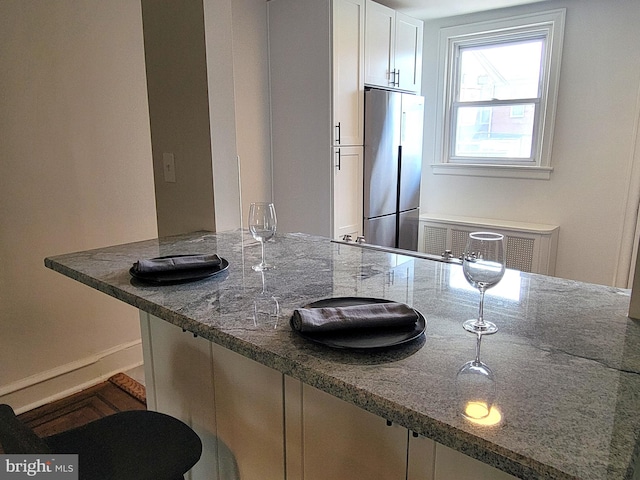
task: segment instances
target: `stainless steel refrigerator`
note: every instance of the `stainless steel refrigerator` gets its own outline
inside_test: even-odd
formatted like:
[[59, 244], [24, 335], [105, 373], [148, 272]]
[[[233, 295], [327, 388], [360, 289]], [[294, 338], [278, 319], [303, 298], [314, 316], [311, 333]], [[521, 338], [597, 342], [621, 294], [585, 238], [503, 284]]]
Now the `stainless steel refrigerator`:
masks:
[[366, 243], [417, 251], [422, 153], [424, 99], [420, 96], [376, 89], [367, 89], [365, 93], [364, 181], [364, 235]]

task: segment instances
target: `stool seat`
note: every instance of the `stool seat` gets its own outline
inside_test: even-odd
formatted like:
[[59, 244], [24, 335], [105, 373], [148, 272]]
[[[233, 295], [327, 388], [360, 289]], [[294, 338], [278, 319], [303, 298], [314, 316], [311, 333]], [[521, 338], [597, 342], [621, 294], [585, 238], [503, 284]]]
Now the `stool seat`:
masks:
[[161, 413], [143, 410], [120, 412], [94, 421], [86, 425], [47, 437], [40, 438], [19, 420], [10, 405], [0, 405], [0, 442], [5, 453], [32, 454], [79, 454], [79, 479], [84, 480], [181, 480], [184, 474], [194, 466], [200, 458], [202, 451], [202, 441], [191, 428], [179, 420]]

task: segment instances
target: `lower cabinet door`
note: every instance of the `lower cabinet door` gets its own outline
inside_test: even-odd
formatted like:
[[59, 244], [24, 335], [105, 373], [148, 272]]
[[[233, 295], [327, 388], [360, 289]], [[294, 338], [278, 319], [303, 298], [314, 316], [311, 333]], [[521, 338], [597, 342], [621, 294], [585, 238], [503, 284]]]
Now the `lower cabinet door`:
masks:
[[462, 480], [517, 480], [517, 477], [515, 477], [463, 454], [441, 444], [436, 444], [435, 459], [434, 480], [447, 480], [451, 479]]
[[218, 438], [219, 480], [285, 479], [284, 429], [283, 375], [275, 370], [258, 363], [223, 347], [213, 344], [216, 422], [217, 426]]
[[434, 480], [433, 474], [436, 443], [432, 440], [422, 436], [419, 436], [411, 432], [409, 436], [407, 459], [407, 480]]
[[200, 460], [185, 477], [190, 480], [218, 480], [218, 451], [219, 443], [217, 435], [216, 412], [213, 402], [214, 392], [211, 342], [184, 332], [179, 327], [141, 311], [141, 329], [143, 344], [145, 375], [145, 383], [148, 409], [165, 413], [181, 420], [190, 426], [199, 436], [203, 444], [203, 452]]
[[141, 312], [141, 320], [148, 408], [172, 415], [190, 425], [200, 437], [203, 443], [202, 458], [185, 477], [190, 480], [214, 480], [265, 479], [284, 480], [283, 381], [280, 373], [200, 337], [196, 337], [165, 321]]
[[346, 235], [350, 235], [353, 241], [362, 235], [363, 209], [363, 147], [340, 147], [334, 149], [334, 184], [333, 203], [334, 225], [334, 238], [341, 239]]
[[[287, 480], [300, 479], [298, 475], [303, 472], [303, 480], [405, 480], [407, 469], [407, 429], [396, 425], [388, 426], [386, 420], [312, 387], [287, 380], [285, 384], [286, 388], [293, 387], [286, 393], [287, 408], [302, 415], [301, 423], [287, 426], [287, 462], [294, 464], [287, 471], [295, 476], [287, 476]], [[296, 409], [291, 403], [297, 403]], [[289, 455], [298, 457], [290, 459]]]

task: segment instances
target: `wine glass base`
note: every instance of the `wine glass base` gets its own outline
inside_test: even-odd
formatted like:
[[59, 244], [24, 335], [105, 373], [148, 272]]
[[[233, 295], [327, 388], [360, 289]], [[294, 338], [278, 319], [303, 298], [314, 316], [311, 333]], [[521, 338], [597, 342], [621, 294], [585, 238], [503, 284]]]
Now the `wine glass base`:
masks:
[[494, 323], [485, 321], [484, 325], [480, 326], [476, 325], [478, 319], [471, 319], [463, 322], [463, 328], [469, 332], [481, 335], [488, 335], [496, 333], [498, 331], [498, 327]]
[[254, 271], [258, 271], [259, 272], [273, 269], [276, 268], [272, 265], [268, 264], [259, 264], [251, 267]]

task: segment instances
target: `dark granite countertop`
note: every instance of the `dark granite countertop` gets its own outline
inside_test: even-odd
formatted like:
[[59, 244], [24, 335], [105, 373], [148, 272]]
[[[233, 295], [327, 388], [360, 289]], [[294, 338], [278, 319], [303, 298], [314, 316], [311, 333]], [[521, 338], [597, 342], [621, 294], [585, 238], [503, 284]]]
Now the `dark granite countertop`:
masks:
[[[278, 267], [264, 274], [264, 289], [279, 300], [280, 314], [275, 324], [254, 323], [253, 299], [263, 291], [263, 276], [250, 268], [259, 261], [260, 247], [245, 231], [214, 233], [201, 232], [46, 258], [45, 266], [277, 370], [521, 478], [633, 479], [640, 440], [640, 323], [627, 317], [630, 291], [509, 270], [501, 283], [487, 294], [484, 317], [498, 323], [499, 332], [482, 340], [481, 358], [495, 373], [497, 389], [496, 409], [503, 415], [500, 424], [491, 426], [474, 425], [458, 413], [455, 383], [457, 370], [475, 355], [475, 337], [462, 329], [461, 322], [476, 315], [480, 295], [465, 282], [461, 266], [331, 242], [325, 238], [296, 234], [279, 234], [266, 245], [267, 259]], [[357, 352], [334, 350], [305, 340], [291, 330], [288, 321], [294, 309], [319, 299], [342, 296], [378, 297], [408, 303], [423, 314], [427, 322], [425, 337], [385, 351]], [[216, 252], [231, 264], [226, 272], [198, 282], [168, 286], [148, 286], [132, 280], [128, 270], [136, 260], [164, 255]]]

